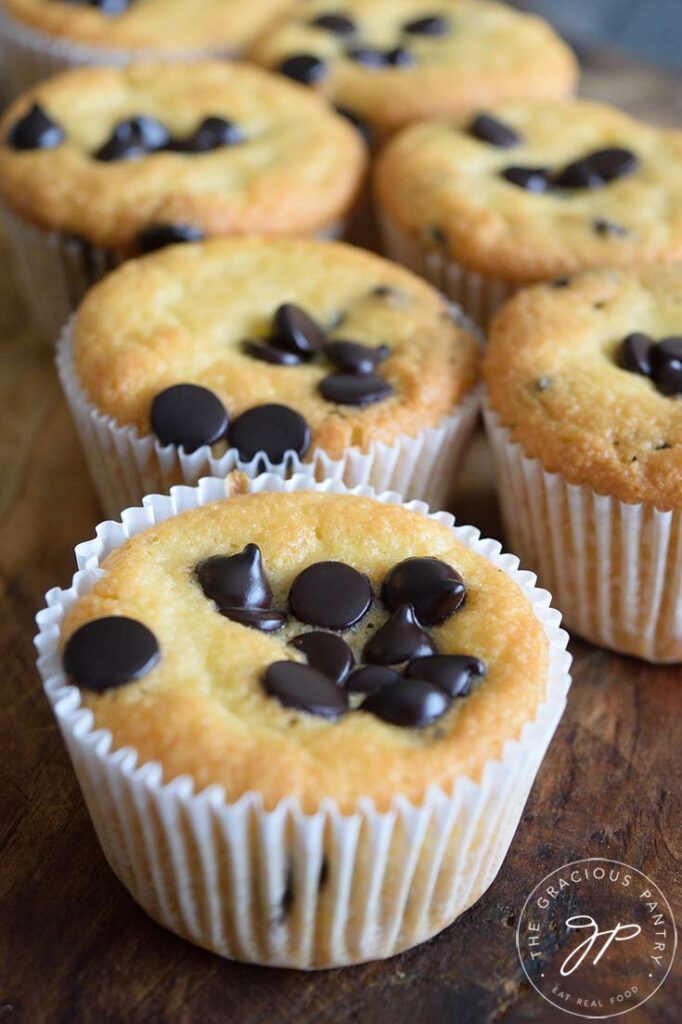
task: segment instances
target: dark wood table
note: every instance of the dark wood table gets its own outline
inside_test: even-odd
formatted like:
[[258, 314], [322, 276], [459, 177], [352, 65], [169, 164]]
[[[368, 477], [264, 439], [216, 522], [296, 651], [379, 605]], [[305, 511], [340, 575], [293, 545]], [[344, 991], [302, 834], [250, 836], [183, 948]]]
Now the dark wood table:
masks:
[[[655, 878], [682, 922], [681, 742], [682, 669], [650, 667], [574, 640], [575, 673], [568, 709], [532, 793], [524, 818], [500, 875], [484, 898], [444, 933], [426, 945], [387, 962], [319, 974], [269, 970], [230, 963], [189, 945], [154, 924], [133, 902], [104, 861], [34, 668], [33, 618], [47, 588], [68, 581], [74, 569], [73, 545], [91, 535], [100, 515], [48, 353], [32, 338], [13, 288], [6, 254], [0, 279], [0, 660], [5, 670], [0, 727], [0, 1024], [341, 1024], [566, 1024], [571, 1019], [544, 1002], [526, 982], [515, 949], [515, 924], [527, 895], [545, 874], [574, 859], [597, 855], [625, 861]], [[682, 124], [682, 90], [678, 81], [628, 66], [619, 58], [589, 58], [585, 92], [615, 101], [655, 120]], [[471, 459], [457, 516], [494, 535], [500, 531], [486, 460]], [[682, 973], [678, 967], [655, 997], [625, 1018], [629, 1024], [678, 1024], [682, 1017]]]

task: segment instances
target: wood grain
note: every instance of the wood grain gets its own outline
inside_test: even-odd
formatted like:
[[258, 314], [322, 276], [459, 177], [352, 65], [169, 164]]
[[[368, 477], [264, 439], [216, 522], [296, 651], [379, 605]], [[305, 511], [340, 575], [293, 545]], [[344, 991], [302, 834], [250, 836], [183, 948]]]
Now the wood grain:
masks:
[[[564, 1024], [571, 1019], [547, 1006], [525, 981], [515, 950], [515, 922], [528, 893], [547, 872], [574, 858], [602, 855], [628, 862], [655, 877], [682, 922], [682, 866], [680, 725], [682, 706], [682, 673], [679, 668], [654, 668], [574, 642], [575, 680], [567, 713], [535, 786], [522, 823], [500, 875], [484, 898], [440, 937], [389, 962], [312, 975], [232, 964], [188, 945], [152, 923], [119, 885], [102, 857], [34, 668], [33, 617], [47, 588], [71, 578], [74, 543], [91, 535], [99, 513], [48, 355], [32, 337], [12, 285], [7, 256], [0, 254], [0, 587], [0, 662], [4, 668], [0, 745], [0, 1024], [302, 1024]], [[590, 63], [586, 85], [593, 95], [608, 96], [652, 117], [682, 122], [679, 84], [645, 72], [623, 71], [622, 64], [604, 58]], [[463, 478], [467, 488], [456, 510], [461, 521], [473, 521], [489, 534], [499, 530], [487, 463], [475, 453]], [[678, 966], [656, 997], [625, 1018], [629, 1024], [679, 1024], [682, 984]]]

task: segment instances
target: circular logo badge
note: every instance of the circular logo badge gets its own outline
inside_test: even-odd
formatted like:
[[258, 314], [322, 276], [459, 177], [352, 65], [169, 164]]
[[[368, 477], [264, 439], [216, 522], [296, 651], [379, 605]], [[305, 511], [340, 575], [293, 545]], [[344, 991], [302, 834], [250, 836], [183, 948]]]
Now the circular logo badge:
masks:
[[676, 928], [668, 901], [656, 884], [640, 871], [624, 863], [600, 858], [591, 858], [567, 864], [547, 875], [530, 894], [522, 910], [517, 930], [517, 946], [523, 968], [530, 982], [542, 997], [554, 1006], [574, 1016], [592, 1019], [602, 1019], [627, 1013], [648, 1000], [664, 982], [673, 962], [677, 940]]

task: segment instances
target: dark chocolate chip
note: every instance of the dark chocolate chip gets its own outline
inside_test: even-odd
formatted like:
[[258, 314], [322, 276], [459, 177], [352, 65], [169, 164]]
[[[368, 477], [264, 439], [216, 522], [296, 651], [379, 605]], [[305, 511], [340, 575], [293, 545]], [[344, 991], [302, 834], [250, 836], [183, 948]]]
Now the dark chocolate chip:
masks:
[[442, 16], [436, 15], [421, 17], [406, 23], [403, 27], [403, 31], [409, 34], [415, 35], [442, 36], [448, 33], [451, 27], [448, 19]]
[[392, 665], [437, 653], [437, 648], [429, 636], [418, 623], [413, 607], [408, 604], [401, 604], [388, 619], [366, 643], [363, 652], [365, 660], [371, 664]]
[[547, 168], [535, 168], [516, 166], [512, 166], [505, 169], [502, 173], [502, 177], [510, 183], [532, 193], [542, 193], [547, 191], [550, 186], [550, 175]]
[[413, 65], [416, 60], [415, 55], [410, 51], [404, 47], [396, 47], [386, 52], [385, 58], [387, 64], [393, 67], [407, 67]]
[[301, 634], [293, 639], [290, 643], [305, 654], [308, 662], [312, 667], [322, 672], [339, 684], [343, 682], [354, 667], [355, 661], [352, 650], [342, 638], [335, 634], [316, 630]]
[[189, 137], [175, 144], [173, 148], [182, 152], [197, 154], [209, 152], [221, 148], [241, 144], [246, 140], [243, 130], [234, 122], [218, 116], [209, 116], [203, 120], [194, 133]]
[[269, 609], [272, 604], [273, 597], [271, 588], [263, 566], [261, 551], [256, 544], [250, 543], [240, 552], [229, 556], [215, 555], [201, 562], [196, 568], [196, 575], [206, 597], [216, 602], [219, 606], [232, 608]]
[[469, 128], [470, 134], [479, 140], [499, 148], [506, 149], [513, 148], [521, 144], [522, 140], [520, 135], [512, 128], [503, 122], [488, 114], [481, 114], [476, 117]]
[[303, 358], [311, 358], [322, 349], [325, 339], [325, 333], [323, 329], [311, 316], [298, 306], [287, 303], [280, 306], [275, 312], [272, 343]]
[[90, 5], [98, 8], [101, 13], [111, 16], [118, 15], [126, 12], [129, 8], [131, 4], [131, 0], [91, 0]]
[[363, 406], [385, 400], [394, 393], [393, 387], [381, 377], [371, 374], [336, 373], [326, 377], [320, 382], [319, 387], [320, 392], [327, 401], [342, 405]]
[[375, 140], [375, 135], [373, 130], [369, 124], [355, 112], [347, 107], [338, 104], [335, 108], [337, 113], [346, 118], [358, 131], [367, 145], [372, 146]]
[[238, 608], [220, 607], [219, 611], [221, 615], [244, 626], [268, 633], [276, 632], [285, 626], [288, 620], [286, 614], [273, 609], [245, 608]]
[[55, 148], [65, 141], [65, 130], [47, 115], [40, 105], [35, 103], [27, 113], [14, 123], [9, 132], [8, 139], [8, 144], [17, 150], [48, 149]]
[[548, 389], [551, 385], [551, 379], [547, 377], [542, 377], [537, 379], [535, 383], [535, 387], [537, 391], [542, 392]]
[[398, 563], [385, 578], [381, 591], [382, 600], [390, 612], [405, 604], [413, 605], [418, 621], [425, 626], [434, 626], [443, 622], [463, 606], [466, 596], [465, 585], [459, 573], [448, 564], [434, 557], [413, 557]]
[[95, 159], [102, 161], [130, 160], [139, 158], [150, 152], [156, 151], [166, 146], [169, 141], [169, 134], [166, 128], [155, 118], [143, 115], [137, 115], [116, 124], [110, 137], [95, 154]]
[[426, 681], [442, 689], [451, 698], [467, 696], [470, 692], [473, 678], [482, 678], [485, 674], [486, 668], [483, 662], [474, 657], [466, 655], [435, 655], [412, 660], [405, 670], [405, 676]]
[[322, 561], [310, 565], [300, 573], [293, 583], [289, 595], [291, 611], [300, 621], [316, 626], [339, 631], [348, 629], [360, 620], [368, 611], [373, 599], [372, 590], [368, 578], [345, 563], [334, 561]]
[[336, 340], [328, 343], [325, 348], [326, 355], [339, 369], [348, 373], [359, 374], [371, 374], [379, 363], [383, 362], [388, 356], [390, 352], [388, 346], [384, 345], [377, 347], [369, 347], [356, 342], [344, 340]]
[[385, 52], [368, 47], [356, 47], [345, 51], [348, 58], [369, 68], [381, 68], [386, 66], [387, 62], [387, 56]]
[[285, 706], [330, 719], [336, 719], [348, 711], [348, 700], [346, 692], [325, 675], [314, 668], [292, 661], [279, 661], [270, 665], [266, 671], [264, 679], [264, 686], [269, 695], [276, 698]]
[[571, 282], [571, 278], [567, 276], [563, 276], [565, 277], [560, 277], [551, 282], [551, 286], [558, 289], [562, 289], [570, 286]]
[[603, 218], [598, 218], [593, 221], [593, 228], [596, 234], [603, 237], [613, 236], [614, 237], [627, 237], [630, 233], [628, 229], [610, 220]]
[[188, 224], [158, 224], [147, 227], [138, 233], [137, 240], [140, 253], [145, 254], [158, 250], [170, 245], [200, 241], [205, 237], [202, 229]]
[[160, 659], [160, 649], [155, 636], [145, 625], [134, 619], [122, 616], [110, 616], [91, 621], [80, 627], [69, 639], [64, 649], [63, 662], [65, 673], [83, 689], [95, 692], [102, 692], [140, 678], [150, 672]]
[[394, 296], [397, 294], [401, 294], [393, 286], [385, 285], [379, 285], [374, 287], [373, 287], [370, 294], [374, 297], [379, 298], [389, 298]]
[[450, 707], [450, 700], [442, 690], [426, 682], [402, 678], [400, 681], [388, 684], [365, 698], [359, 709], [370, 713], [388, 723], [403, 727], [420, 728], [430, 725], [442, 716]]
[[310, 21], [311, 27], [320, 28], [338, 35], [344, 36], [353, 34], [356, 30], [356, 24], [351, 18], [339, 13], [328, 13], [319, 15]]
[[372, 665], [362, 667], [353, 672], [346, 682], [346, 688], [349, 692], [369, 694], [388, 684], [400, 681], [402, 677], [399, 672], [389, 667], [380, 665]]
[[242, 343], [242, 350], [251, 357], [274, 365], [289, 366], [299, 365], [302, 361], [301, 357], [294, 353], [274, 346], [265, 342], [258, 342], [250, 340], [244, 340]]
[[619, 361], [621, 368], [647, 376], [651, 376], [651, 353], [653, 342], [649, 336], [640, 332], [636, 332], [627, 336], [621, 344], [619, 351]]
[[280, 73], [294, 80], [307, 85], [314, 85], [320, 82], [327, 74], [327, 64], [320, 58], [311, 54], [302, 54], [286, 58], [279, 66]]
[[273, 464], [282, 462], [287, 454], [292, 451], [300, 456], [304, 455], [310, 444], [310, 428], [301, 415], [289, 407], [273, 403], [254, 407], [241, 414], [232, 424], [229, 431], [229, 441], [231, 446], [237, 450], [241, 459], [248, 462], [260, 454], [267, 456]]
[[179, 384], [168, 388], [156, 396], [152, 403], [150, 418], [153, 432], [163, 444], [171, 444], [184, 447], [190, 453], [205, 444], [211, 445], [224, 438], [228, 429], [229, 419], [227, 412], [220, 398], [207, 388], [192, 384]]
[[569, 189], [598, 189], [619, 178], [633, 173], [639, 165], [639, 158], [629, 150], [614, 147], [593, 152], [585, 157], [570, 164], [554, 178], [555, 187]]
[[682, 395], [682, 337], [667, 337], [651, 348], [651, 371], [652, 377], [658, 389], [666, 396]]

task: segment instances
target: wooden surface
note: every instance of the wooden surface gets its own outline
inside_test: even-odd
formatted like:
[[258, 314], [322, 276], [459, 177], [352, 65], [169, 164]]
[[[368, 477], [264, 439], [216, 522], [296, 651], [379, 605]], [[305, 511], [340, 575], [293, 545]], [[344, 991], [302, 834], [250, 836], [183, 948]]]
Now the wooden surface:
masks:
[[[515, 950], [515, 923], [527, 895], [546, 873], [571, 860], [598, 855], [628, 862], [652, 876], [665, 891], [682, 925], [681, 743], [682, 669], [651, 667], [574, 642], [575, 674], [568, 710], [537, 781], [517, 836], [497, 881], [480, 902], [437, 939], [388, 962], [314, 975], [231, 964], [189, 945], [152, 923], [126, 893], [104, 862], [34, 668], [33, 619], [47, 587], [68, 582], [74, 569], [73, 545], [90, 536], [100, 516], [48, 355], [29, 335], [4, 256], [0, 284], [0, 657], [4, 672], [0, 736], [0, 1024], [341, 1024], [565, 1024], [572, 1019], [547, 1005], [526, 983]], [[627, 73], [622, 63], [603, 58], [590, 64], [586, 91], [614, 99], [658, 120], [682, 123], [680, 86], [646, 73]], [[472, 459], [457, 516], [496, 534], [498, 519], [484, 460]], [[682, 1017], [682, 978], [678, 965], [656, 997], [624, 1018], [629, 1024], [678, 1024]]]

